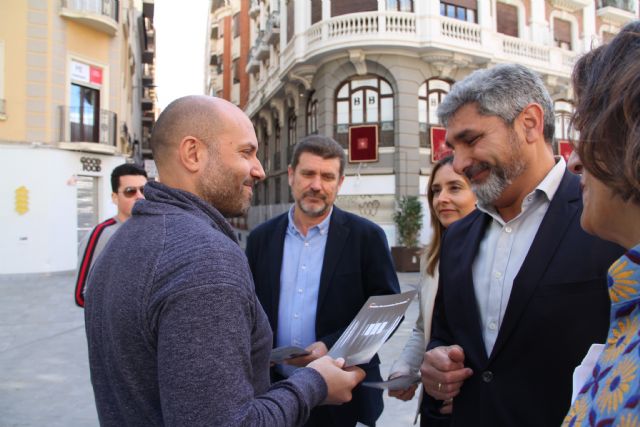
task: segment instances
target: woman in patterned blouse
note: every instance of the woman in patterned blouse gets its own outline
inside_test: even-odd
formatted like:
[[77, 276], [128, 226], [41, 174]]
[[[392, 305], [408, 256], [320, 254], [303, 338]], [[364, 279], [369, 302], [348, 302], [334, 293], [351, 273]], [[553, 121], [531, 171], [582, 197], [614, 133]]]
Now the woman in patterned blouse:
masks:
[[573, 82], [576, 98], [574, 126], [580, 132], [579, 140], [569, 161], [571, 170], [582, 175], [584, 209], [581, 218], [581, 226], [588, 232], [619, 244], [627, 249], [627, 253], [610, 267], [608, 281], [611, 309], [610, 328], [605, 346], [590, 376], [582, 388], [564, 421], [564, 426], [640, 426], [640, 298], [640, 20], [627, 25], [611, 42], [596, 49], [582, 57], [576, 65], [573, 74]]

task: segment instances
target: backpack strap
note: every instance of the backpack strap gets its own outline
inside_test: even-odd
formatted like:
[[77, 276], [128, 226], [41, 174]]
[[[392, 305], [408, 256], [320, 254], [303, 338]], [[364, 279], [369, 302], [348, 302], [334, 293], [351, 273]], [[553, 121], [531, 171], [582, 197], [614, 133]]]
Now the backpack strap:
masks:
[[85, 302], [84, 299], [84, 293], [88, 274], [95, 251], [97, 244], [102, 233], [109, 226], [116, 224], [116, 221], [112, 218], [111, 218], [97, 225], [92, 231], [86, 248], [84, 252], [83, 259], [78, 272], [75, 289], [75, 302], [80, 307], [84, 307]]

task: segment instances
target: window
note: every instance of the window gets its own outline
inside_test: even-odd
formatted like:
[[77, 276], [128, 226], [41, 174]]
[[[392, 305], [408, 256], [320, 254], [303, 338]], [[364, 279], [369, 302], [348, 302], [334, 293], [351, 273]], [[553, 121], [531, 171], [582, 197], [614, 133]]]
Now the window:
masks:
[[233, 83], [236, 84], [240, 82], [240, 76], [241, 70], [239, 66], [239, 61], [237, 58], [232, 61], [233, 63]]
[[77, 199], [77, 233], [78, 243], [83, 239], [86, 234], [92, 230], [92, 228], [98, 224], [98, 177], [84, 176], [80, 175], [76, 177]]
[[233, 23], [232, 21], [233, 29], [233, 37], [239, 37], [240, 35], [240, 15], [241, 14], [237, 13], [233, 16]]
[[477, 22], [476, 18], [477, 12], [477, 0], [449, 0], [446, 2], [440, 2], [440, 15], [459, 20], [475, 23]]
[[263, 154], [262, 159], [262, 163], [266, 173], [269, 168], [270, 164], [269, 159], [270, 152], [269, 147], [269, 137], [267, 131], [267, 125], [266, 121], [262, 120], [261, 124], [261, 128], [262, 148], [263, 148], [262, 152]]
[[392, 11], [413, 12], [413, 0], [387, 0], [386, 4], [387, 10]]
[[554, 42], [557, 47], [568, 50], [572, 50], [571, 24], [570, 22], [559, 18], [554, 18], [553, 22], [554, 24]]
[[318, 133], [317, 124], [317, 100], [315, 97], [315, 92], [312, 92], [308, 98], [307, 104], [306, 119], [306, 134], [309, 135]]
[[295, 32], [295, 0], [288, 0], [287, 3], [287, 41], [288, 42], [291, 40]]
[[341, 85], [337, 90], [335, 107], [336, 117], [336, 135], [335, 139], [346, 148], [348, 144], [348, 130], [350, 125], [365, 124], [379, 124], [379, 146], [393, 146], [394, 128], [394, 117], [393, 92], [389, 82], [377, 76], [355, 78]]
[[100, 98], [98, 90], [83, 86], [75, 83], [71, 85], [71, 93], [69, 113], [70, 129], [71, 142], [99, 142], [99, 130]]
[[331, 16], [333, 17], [353, 13], [371, 11], [377, 11], [378, 7], [378, 0], [335, 0], [331, 2]]
[[425, 81], [419, 88], [418, 93], [418, 115], [420, 147], [429, 147], [429, 127], [440, 124], [437, 114], [437, 109], [439, 105], [450, 90], [452, 82], [436, 78]]
[[4, 66], [4, 41], [0, 40], [0, 119], [6, 118], [6, 110], [4, 90], [4, 75], [5, 71]]
[[322, 20], [322, 0], [311, 0], [311, 23], [312, 25]]
[[498, 2], [497, 5], [497, 32], [514, 37], [519, 37], [518, 24], [518, 8], [514, 5]]
[[563, 100], [554, 101], [555, 119], [555, 140], [566, 140], [568, 141], [577, 136], [571, 126], [571, 120], [574, 109], [573, 103], [571, 101]]
[[293, 149], [297, 141], [297, 120], [294, 109], [290, 107], [288, 115], [288, 136], [287, 159], [287, 164], [290, 164], [292, 157]]
[[273, 170], [280, 170], [281, 166], [281, 130], [279, 122], [278, 115], [274, 113], [274, 151]]

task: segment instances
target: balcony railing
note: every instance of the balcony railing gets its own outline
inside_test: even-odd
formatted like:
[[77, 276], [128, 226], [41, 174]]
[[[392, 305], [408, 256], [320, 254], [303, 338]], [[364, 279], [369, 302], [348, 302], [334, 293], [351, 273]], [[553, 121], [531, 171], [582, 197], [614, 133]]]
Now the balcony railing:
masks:
[[624, 10], [625, 11], [630, 12], [635, 14], [637, 7], [637, 0], [597, 0], [597, 7], [598, 9], [606, 7], [611, 7]]
[[86, 107], [82, 108], [78, 107], [60, 106], [60, 141], [65, 142], [81, 142], [96, 143], [116, 147], [117, 125], [117, 113], [106, 110], [100, 110], [96, 111]]
[[635, 19], [636, 19], [637, 0], [632, 1], [628, 0], [598, 0], [597, 5], [597, 15], [605, 21], [613, 23], [615, 25], [621, 26]]
[[60, 14], [65, 17], [113, 36], [117, 33], [119, 18], [119, 0], [61, 0], [61, 7]]

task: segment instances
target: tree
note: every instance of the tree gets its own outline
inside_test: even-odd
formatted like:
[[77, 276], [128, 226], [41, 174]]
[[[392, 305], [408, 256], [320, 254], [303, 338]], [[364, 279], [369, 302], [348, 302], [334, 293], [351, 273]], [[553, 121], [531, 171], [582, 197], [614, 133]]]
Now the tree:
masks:
[[397, 227], [399, 236], [399, 244], [408, 247], [418, 247], [418, 237], [422, 227], [422, 206], [417, 196], [403, 196], [398, 203], [398, 208], [393, 215], [393, 219]]

